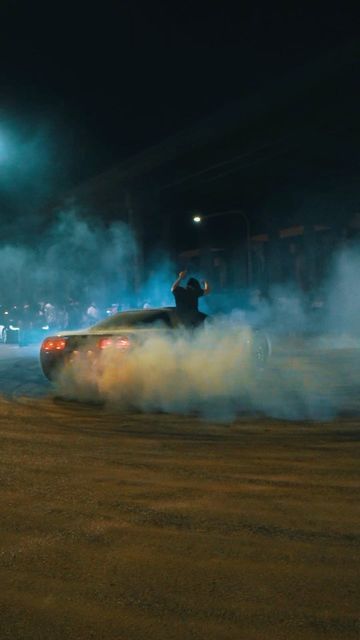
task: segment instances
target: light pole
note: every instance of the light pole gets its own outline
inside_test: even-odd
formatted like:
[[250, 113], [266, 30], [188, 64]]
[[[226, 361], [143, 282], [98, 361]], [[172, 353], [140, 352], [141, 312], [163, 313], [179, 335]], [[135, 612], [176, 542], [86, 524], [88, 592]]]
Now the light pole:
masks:
[[229, 210], [223, 211], [202, 215], [198, 213], [194, 215], [192, 219], [195, 224], [200, 224], [210, 218], [219, 217], [227, 215], [240, 215], [244, 221], [246, 226], [246, 240], [247, 262], [247, 278], [248, 286], [250, 287], [252, 283], [252, 263], [251, 248], [250, 227], [250, 223], [249, 219], [242, 209], [233, 209]]

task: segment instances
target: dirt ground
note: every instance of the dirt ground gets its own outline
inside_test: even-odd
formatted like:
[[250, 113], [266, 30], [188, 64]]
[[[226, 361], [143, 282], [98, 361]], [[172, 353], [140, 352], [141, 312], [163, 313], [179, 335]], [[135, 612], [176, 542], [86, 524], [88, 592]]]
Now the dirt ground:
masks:
[[193, 417], [168, 415], [116, 414], [99, 407], [58, 401], [46, 396], [37, 398], [3, 397], [0, 401], [1, 482], [0, 487], [1, 530], [0, 541], [0, 640], [101, 640], [204, 640], [320, 640], [356, 639], [360, 637], [359, 504], [359, 420], [349, 418], [330, 423], [301, 423], [244, 417], [229, 425], [207, 423]]

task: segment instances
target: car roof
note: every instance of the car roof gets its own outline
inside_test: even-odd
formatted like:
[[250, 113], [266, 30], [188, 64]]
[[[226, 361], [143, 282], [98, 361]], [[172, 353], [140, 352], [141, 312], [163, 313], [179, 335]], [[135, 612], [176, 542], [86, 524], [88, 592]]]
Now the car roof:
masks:
[[171, 327], [175, 327], [178, 321], [175, 307], [159, 307], [161, 308], [143, 309], [137, 309], [125, 311], [117, 313], [94, 325], [89, 329], [92, 331], [115, 329], [121, 327], [131, 327], [141, 325], [150, 325], [155, 324], [158, 322], [162, 322]]

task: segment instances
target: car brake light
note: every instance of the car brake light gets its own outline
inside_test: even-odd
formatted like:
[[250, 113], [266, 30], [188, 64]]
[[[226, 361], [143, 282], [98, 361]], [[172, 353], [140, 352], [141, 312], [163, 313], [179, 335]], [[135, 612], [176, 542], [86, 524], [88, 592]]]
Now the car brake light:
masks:
[[110, 347], [120, 350], [127, 350], [131, 346], [131, 342], [127, 336], [116, 336], [112, 337], [103, 337], [98, 341], [98, 345], [99, 349], [106, 349]]
[[102, 338], [98, 341], [98, 345], [99, 349], [105, 349], [112, 346], [113, 342], [111, 338]]
[[47, 338], [43, 341], [41, 349], [44, 351], [48, 352], [53, 351], [60, 351], [64, 349], [65, 349], [67, 342], [66, 338], [54, 337], [52, 338]]

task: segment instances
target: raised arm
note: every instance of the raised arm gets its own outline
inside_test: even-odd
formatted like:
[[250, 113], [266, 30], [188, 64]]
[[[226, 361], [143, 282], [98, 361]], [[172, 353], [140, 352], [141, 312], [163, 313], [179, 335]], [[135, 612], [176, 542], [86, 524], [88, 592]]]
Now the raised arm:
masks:
[[203, 293], [204, 296], [209, 294], [211, 291], [210, 285], [209, 285], [208, 281], [204, 280], [202, 283]]
[[173, 293], [175, 289], [179, 286], [181, 281], [186, 277], [187, 271], [181, 271], [179, 274], [178, 278], [176, 280], [173, 284], [171, 288], [171, 290]]

